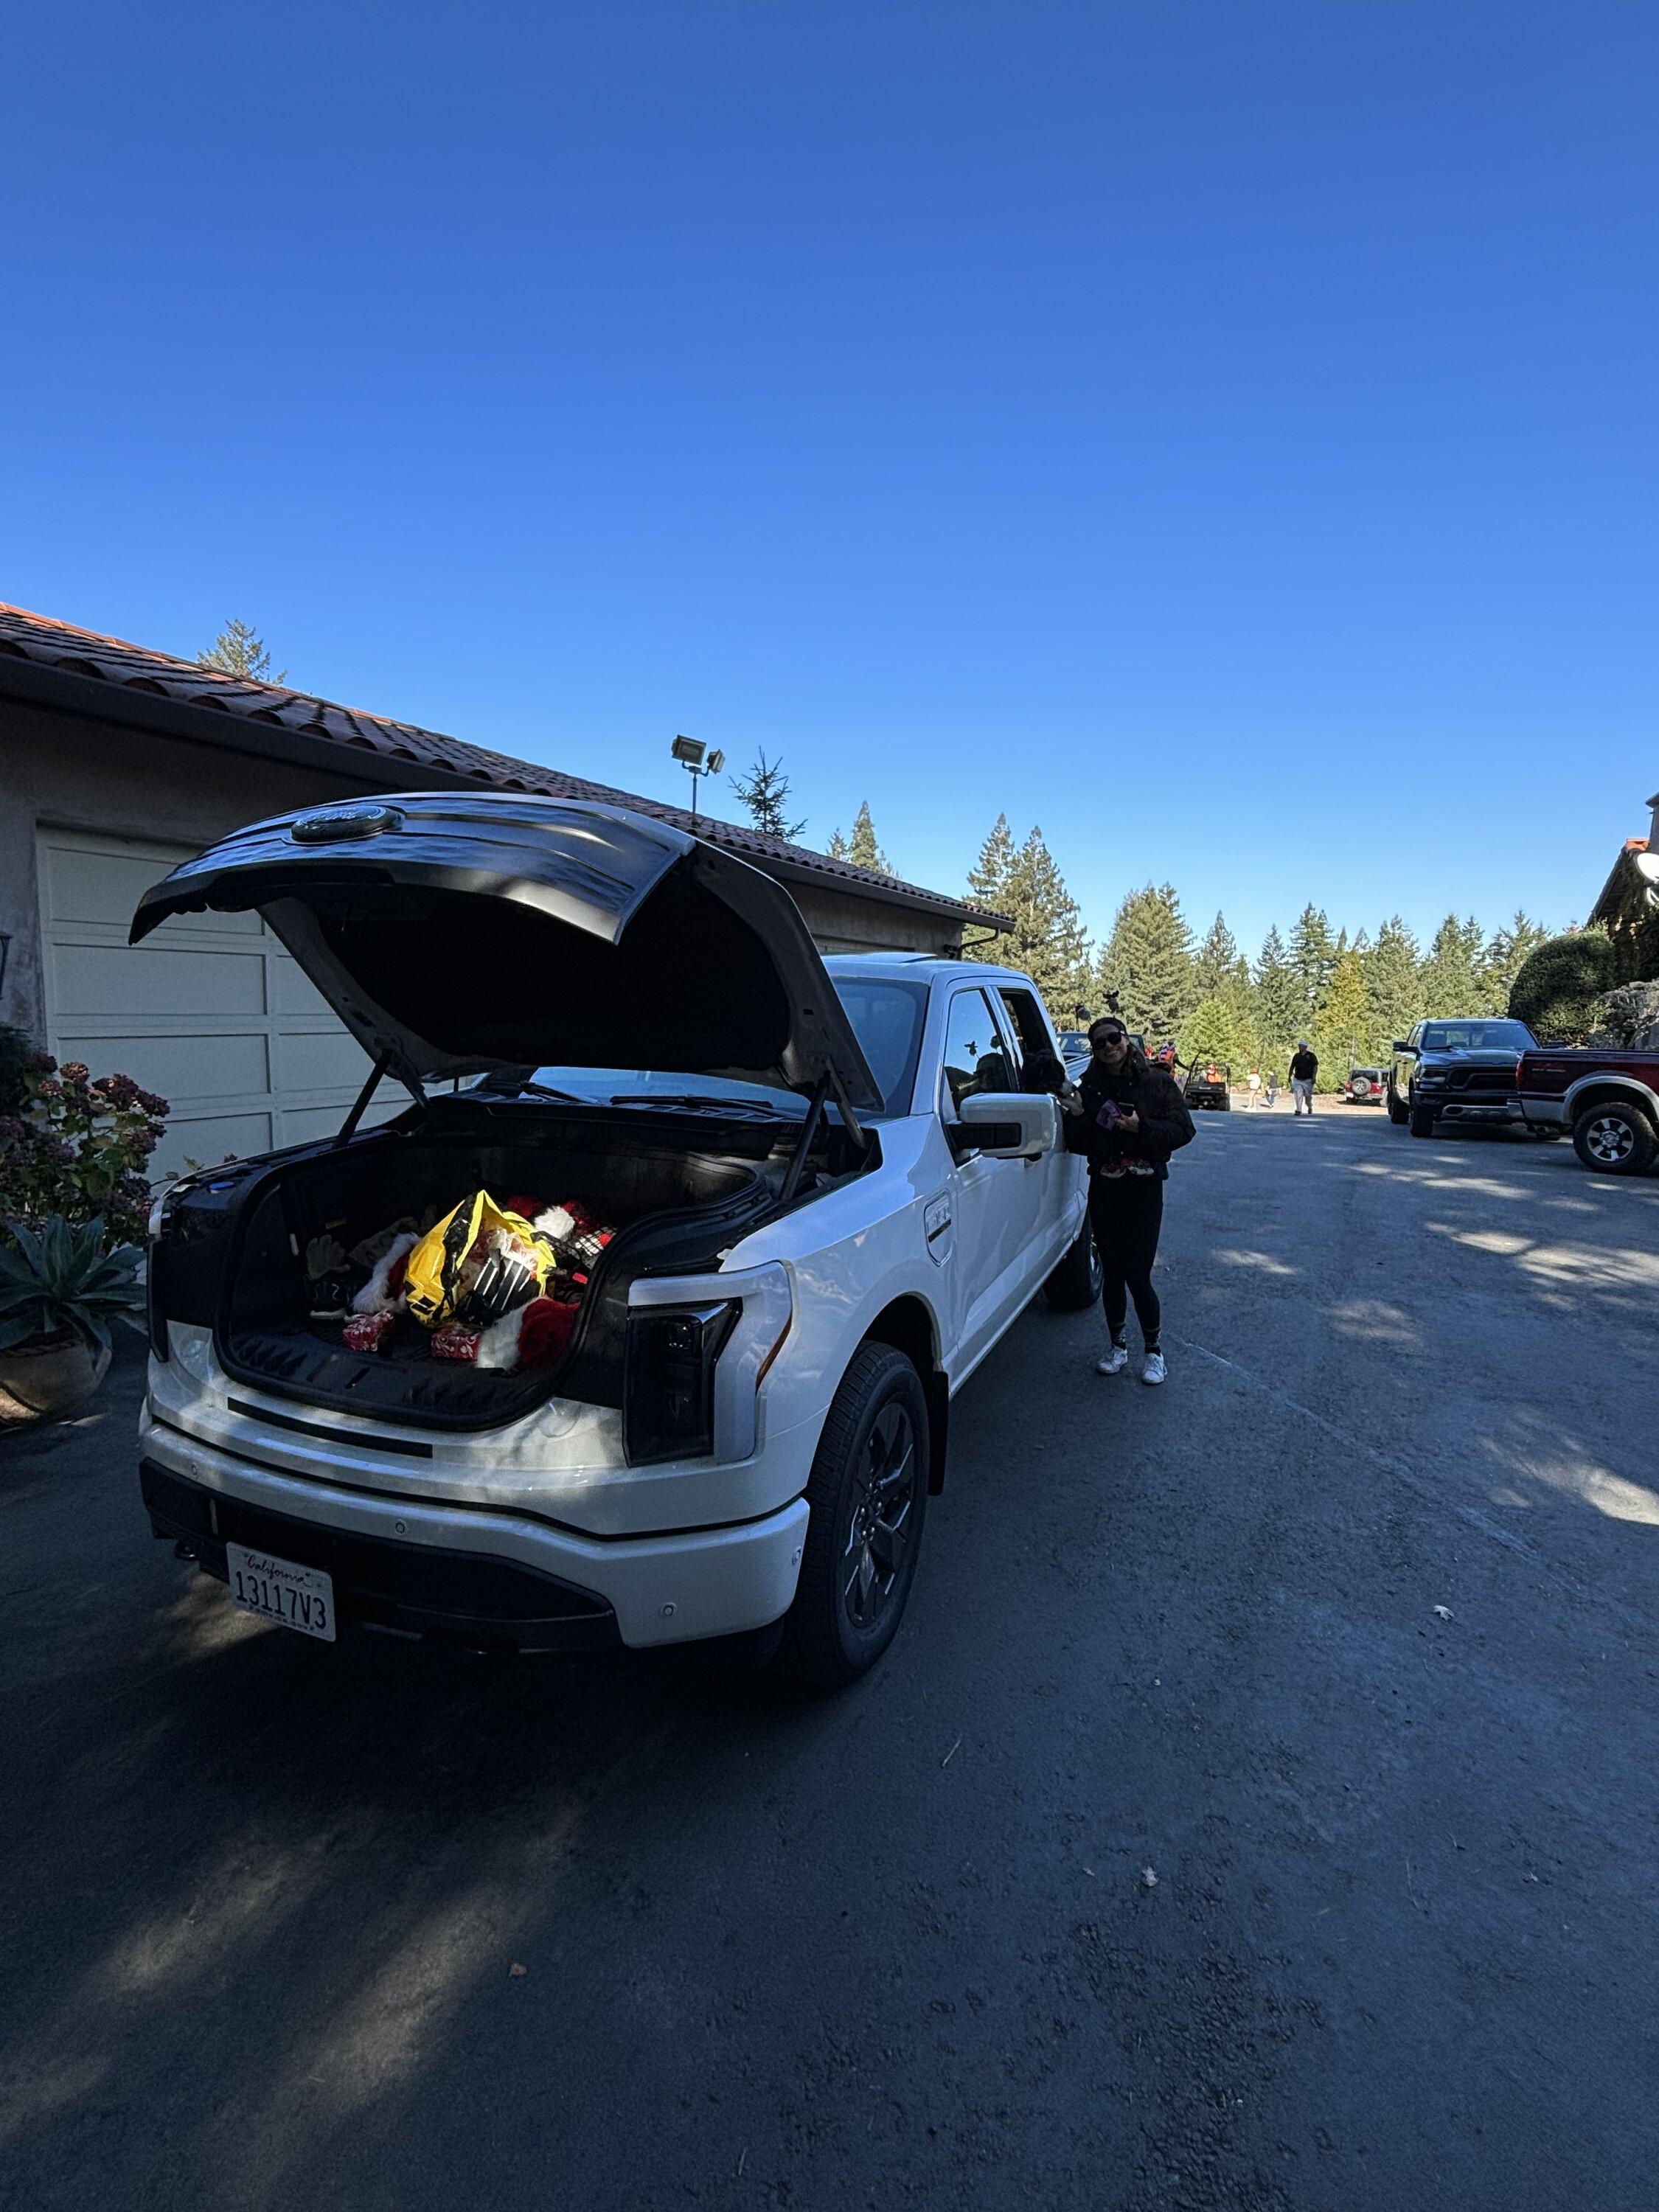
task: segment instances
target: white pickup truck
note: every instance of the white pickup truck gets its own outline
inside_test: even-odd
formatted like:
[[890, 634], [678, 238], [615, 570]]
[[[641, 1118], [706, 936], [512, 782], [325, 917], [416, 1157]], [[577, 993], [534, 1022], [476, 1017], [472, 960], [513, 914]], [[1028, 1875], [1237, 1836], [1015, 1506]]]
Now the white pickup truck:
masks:
[[[251, 1608], [321, 1639], [363, 1628], [526, 1652], [728, 1639], [826, 1686], [855, 1678], [891, 1641], [915, 1576], [927, 1495], [942, 1486], [951, 1399], [1039, 1291], [1066, 1309], [1098, 1294], [1083, 1164], [1060, 1144], [1055, 1036], [1030, 979], [1002, 969], [888, 954], [822, 961], [787, 892], [732, 855], [652, 819], [613, 808], [509, 795], [418, 793], [301, 812], [253, 824], [174, 871], [139, 904], [133, 942], [179, 913], [258, 910], [372, 1058], [375, 1073], [337, 1137], [192, 1175], [162, 1194], [150, 1219], [150, 1376], [141, 1431], [143, 1492], [152, 1524]], [[428, 1224], [476, 1189], [568, 1212], [614, 1232], [590, 1258], [571, 1332], [550, 1365], [444, 1362], [413, 1322], [354, 1350], [315, 1278], [400, 1220]], [[374, 1084], [389, 1079], [410, 1094], [396, 1119], [362, 1125]]]

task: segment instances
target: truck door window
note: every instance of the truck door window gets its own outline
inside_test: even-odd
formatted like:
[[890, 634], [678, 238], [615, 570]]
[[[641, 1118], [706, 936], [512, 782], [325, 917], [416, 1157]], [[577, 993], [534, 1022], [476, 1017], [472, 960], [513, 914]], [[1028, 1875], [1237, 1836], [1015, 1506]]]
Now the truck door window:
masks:
[[1016, 1033], [1022, 1061], [1037, 1057], [1054, 1057], [1057, 1050], [1040, 1008], [1030, 991], [1000, 987], [999, 995]]
[[1006, 1091], [1012, 1088], [1012, 1066], [1006, 1042], [994, 1020], [984, 993], [975, 989], [957, 992], [950, 1001], [944, 1050], [945, 1074], [952, 1108], [958, 1115], [963, 1099], [977, 1093]]

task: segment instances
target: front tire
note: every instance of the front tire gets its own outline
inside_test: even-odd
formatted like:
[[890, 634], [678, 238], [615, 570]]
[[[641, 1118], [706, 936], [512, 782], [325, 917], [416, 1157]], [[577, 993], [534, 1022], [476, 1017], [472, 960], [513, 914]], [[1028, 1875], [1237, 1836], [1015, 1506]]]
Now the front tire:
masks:
[[1588, 1108], [1575, 1121], [1572, 1134], [1574, 1148], [1581, 1163], [1593, 1172], [1620, 1176], [1641, 1176], [1651, 1164], [1659, 1145], [1653, 1126], [1638, 1107], [1611, 1099]]
[[796, 1597], [786, 1620], [780, 1661], [798, 1679], [823, 1690], [843, 1687], [872, 1667], [895, 1636], [914, 1581], [925, 1515], [929, 1458], [928, 1408], [921, 1379], [905, 1356], [887, 1344], [866, 1343], [853, 1358], [832, 1402], [805, 1491], [810, 1516]]
[[1090, 1219], [1086, 1214], [1079, 1235], [1044, 1285], [1044, 1294], [1050, 1310], [1058, 1312], [1084, 1310], [1098, 1301], [1103, 1294], [1103, 1274]]
[[1435, 1127], [1435, 1116], [1432, 1109], [1413, 1104], [1409, 1110], [1409, 1130], [1413, 1136], [1422, 1138], [1432, 1137]]

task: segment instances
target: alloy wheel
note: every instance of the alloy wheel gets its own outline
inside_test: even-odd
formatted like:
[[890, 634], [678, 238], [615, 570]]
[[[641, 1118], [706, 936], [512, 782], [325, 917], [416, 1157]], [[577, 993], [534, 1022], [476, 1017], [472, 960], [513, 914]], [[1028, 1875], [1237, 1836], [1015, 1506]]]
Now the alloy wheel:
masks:
[[915, 1431], [908, 1411], [901, 1404], [890, 1401], [878, 1413], [869, 1432], [843, 1553], [842, 1602], [848, 1620], [857, 1630], [866, 1632], [876, 1625], [892, 1597], [904, 1565], [910, 1538], [916, 1462]]
[[1609, 1165], [1618, 1164], [1628, 1157], [1635, 1146], [1635, 1135], [1626, 1122], [1616, 1116], [1605, 1114], [1592, 1120], [1584, 1133], [1584, 1147], [1598, 1163]]

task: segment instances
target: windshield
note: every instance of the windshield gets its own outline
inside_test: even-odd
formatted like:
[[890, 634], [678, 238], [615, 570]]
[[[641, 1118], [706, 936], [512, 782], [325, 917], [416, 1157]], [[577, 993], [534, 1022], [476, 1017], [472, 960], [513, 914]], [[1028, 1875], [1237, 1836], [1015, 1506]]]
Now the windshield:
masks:
[[1454, 1050], [1473, 1048], [1526, 1049], [1536, 1042], [1525, 1024], [1518, 1021], [1498, 1019], [1457, 1022], [1431, 1022], [1425, 1026], [1420, 1039], [1425, 1050]]
[[914, 1081], [927, 998], [925, 985], [837, 974], [831, 977], [882, 1096], [884, 1114], [905, 1113]]
[[526, 1079], [523, 1069], [500, 1069], [480, 1077], [466, 1087], [492, 1091], [551, 1092], [575, 1101], [604, 1104], [617, 1099], [630, 1100], [707, 1098], [759, 1104], [778, 1112], [799, 1114], [805, 1103], [798, 1093], [722, 1075], [695, 1074], [637, 1068], [547, 1066], [535, 1069]]

